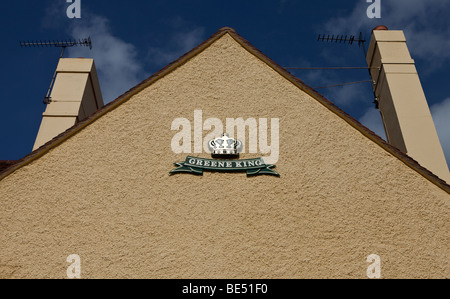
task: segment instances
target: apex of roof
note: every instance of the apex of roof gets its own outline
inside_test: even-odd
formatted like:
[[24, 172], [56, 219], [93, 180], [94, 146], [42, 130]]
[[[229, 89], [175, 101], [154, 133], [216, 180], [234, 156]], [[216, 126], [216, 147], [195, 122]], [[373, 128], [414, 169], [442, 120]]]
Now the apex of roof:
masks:
[[217, 31], [220, 32], [231, 32], [236, 33], [235, 29], [226, 26], [221, 28]]
[[339, 108], [312, 88], [280, 66], [252, 45], [242, 37], [231, 27], [222, 27], [215, 33], [202, 43], [162, 69], [129, 90], [85, 119], [54, 138], [50, 141], [6, 169], [0, 169], [0, 181], [16, 170], [26, 165], [44, 155], [51, 149], [57, 146], [77, 133], [96, 120], [119, 106], [127, 101], [134, 95], [151, 85], [187, 62], [192, 58], [198, 55], [216, 41], [227, 33], [246, 50], [261, 60], [300, 89], [308, 94], [331, 111], [340, 117], [350, 125], [379, 146], [396, 157], [406, 165], [416, 171], [428, 180], [445, 191], [450, 194], [450, 185], [422, 166], [416, 161], [403, 152], [389, 144], [380, 137]]

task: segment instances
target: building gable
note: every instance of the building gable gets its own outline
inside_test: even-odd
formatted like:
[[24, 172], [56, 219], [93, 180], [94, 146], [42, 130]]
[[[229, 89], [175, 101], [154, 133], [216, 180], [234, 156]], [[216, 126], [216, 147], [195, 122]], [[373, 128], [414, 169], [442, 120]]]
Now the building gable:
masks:
[[[0, 217], [3, 230], [0, 235], [0, 264], [18, 268], [14, 273], [17, 277], [65, 276], [65, 257], [75, 252], [83, 259], [83, 277], [243, 278], [364, 277], [366, 256], [376, 253], [386, 262], [383, 271], [385, 277], [441, 277], [449, 274], [444, 261], [448, 259], [447, 241], [448, 235], [448, 186], [380, 139], [255, 50], [232, 30], [225, 28], [185, 57], [141, 84], [87, 120], [74, 127], [31, 155], [26, 163], [8, 173], [0, 182], [2, 196]], [[189, 154], [209, 159], [207, 152], [195, 152], [196, 123], [200, 123], [202, 142], [208, 133], [206, 119], [216, 119], [225, 124], [228, 118], [254, 119], [260, 126], [262, 118], [268, 120], [268, 133], [272, 119], [279, 119], [279, 153], [276, 170], [282, 177], [266, 176], [249, 177], [241, 173], [205, 172], [202, 177], [186, 174], [169, 175], [170, 171]], [[192, 153], [174, 153], [171, 142], [178, 131], [171, 126], [176, 118], [188, 120], [192, 127]], [[258, 153], [241, 153], [243, 159], [264, 156], [258, 143]], [[414, 273], [405, 271], [405, 267], [415, 269]], [[16, 256], [27, 256], [26, 261]]]

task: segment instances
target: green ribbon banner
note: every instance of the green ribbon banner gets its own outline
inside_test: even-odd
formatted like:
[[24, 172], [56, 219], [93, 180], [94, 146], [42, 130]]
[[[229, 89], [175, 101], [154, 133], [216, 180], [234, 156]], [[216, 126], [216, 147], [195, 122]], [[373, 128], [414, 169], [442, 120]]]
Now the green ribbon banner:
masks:
[[234, 172], [242, 172], [246, 170], [247, 176], [258, 175], [274, 175], [279, 177], [280, 175], [272, 169], [276, 167], [275, 165], [265, 164], [262, 158], [258, 158], [241, 160], [223, 160], [207, 159], [188, 156], [184, 162], [174, 163], [177, 167], [170, 172], [170, 174], [183, 173], [188, 173], [200, 175], [203, 175], [203, 171]]

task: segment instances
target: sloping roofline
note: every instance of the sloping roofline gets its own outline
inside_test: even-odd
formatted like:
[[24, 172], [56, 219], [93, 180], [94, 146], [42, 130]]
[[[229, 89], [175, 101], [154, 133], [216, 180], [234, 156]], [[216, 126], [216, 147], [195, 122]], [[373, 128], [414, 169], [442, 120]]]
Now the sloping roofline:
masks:
[[0, 173], [5, 169], [16, 163], [16, 161], [12, 160], [0, 160]]
[[223, 27], [202, 43], [181, 57], [126, 92], [85, 119], [54, 138], [36, 150], [0, 172], [0, 181], [20, 168], [28, 164], [44, 155], [52, 149], [71, 137], [107, 113], [113, 110], [147, 87], [165, 76], [184, 64], [207, 48], [213, 43], [227, 33], [246, 50], [264, 62], [274, 70], [289, 81], [312, 97], [382, 148], [397, 158], [409, 167], [416, 171], [428, 180], [450, 194], [450, 185], [422, 166], [416, 161], [395, 147], [389, 144], [376, 134], [339, 108], [315, 90], [293, 75], [273, 61], [243, 38], [232, 28], [228, 27]]

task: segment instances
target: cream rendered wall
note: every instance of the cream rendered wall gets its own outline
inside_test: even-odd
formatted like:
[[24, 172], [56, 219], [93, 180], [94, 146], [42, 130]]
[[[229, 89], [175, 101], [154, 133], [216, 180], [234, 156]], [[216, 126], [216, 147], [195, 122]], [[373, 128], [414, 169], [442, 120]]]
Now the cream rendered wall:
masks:
[[[65, 278], [69, 254], [78, 254], [81, 259], [81, 278], [366, 278], [367, 256], [377, 253], [381, 258], [382, 278], [449, 278], [449, 195], [360, 133], [243, 48], [229, 34], [225, 35], [190, 61], [136, 95], [43, 156], [0, 181], [0, 276], [19, 278]], [[174, 154], [171, 150], [171, 122], [178, 117], [193, 119], [193, 109], [203, 109], [203, 118], [216, 117], [225, 122], [226, 118], [280, 118], [280, 157], [276, 169], [282, 177], [263, 176], [247, 178], [244, 173], [206, 173], [201, 177], [186, 174], [169, 176], [175, 162], [183, 161], [187, 154]], [[241, 158], [259, 157], [259, 154], [243, 154]], [[198, 156], [209, 158], [205, 153]]]

